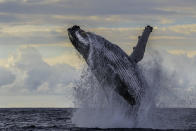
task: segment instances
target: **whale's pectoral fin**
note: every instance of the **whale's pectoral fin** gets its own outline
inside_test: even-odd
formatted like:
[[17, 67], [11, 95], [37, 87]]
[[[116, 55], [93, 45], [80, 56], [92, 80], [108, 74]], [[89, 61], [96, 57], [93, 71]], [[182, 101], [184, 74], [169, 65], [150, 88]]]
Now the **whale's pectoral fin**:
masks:
[[152, 27], [148, 25], [149, 26], [146, 26], [142, 34], [143, 35], [138, 37], [138, 42], [136, 46], [137, 47], [133, 47], [133, 51], [129, 58], [131, 59], [129, 60], [136, 62], [136, 63], [140, 61], [143, 58], [146, 46], [149, 36], [153, 29], [153, 27]]

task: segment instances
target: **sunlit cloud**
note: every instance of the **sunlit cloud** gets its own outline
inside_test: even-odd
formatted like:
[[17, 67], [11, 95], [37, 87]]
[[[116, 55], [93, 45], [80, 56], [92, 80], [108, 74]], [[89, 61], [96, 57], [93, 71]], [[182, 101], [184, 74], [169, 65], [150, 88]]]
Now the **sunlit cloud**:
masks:
[[195, 56], [196, 56], [196, 50], [191, 51], [183, 50], [169, 50], [168, 52], [175, 55], [185, 55], [191, 58]]
[[174, 20], [165, 18], [161, 18], [160, 21], [161, 24], [171, 24], [175, 22]]
[[81, 55], [74, 53], [76, 52], [70, 53], [66, 52], [61, 55], [56, 57], [44, 58], [44, 61], [50, 65], [63, 64], [67, 64], [74, 67], [78, 69], [82, 69], [85, 63], [82, 57], [83, 56], [79, 56]]
[[29, 34], [39, 33], [50, 32], [54, 31], [57, 32], [61, 32], [61, 28], [63, 27], [55, 26], [37, 25], [15, 25], [11, 26], [7, 25], [8, 26], [3, 26], [0, 31], [2, 35], [7, 35], [18, 36], [22, 36], [24, 37]]
[[179, 40], [186, 39], [186, 37], [178, 36], [154, 36], [150, 38], [153, 40]]
[[183, 24], [185, 25], [181, 24], [183, 25], [176, 25], [168, 27], [168, 30], [178, 33], [189, 35], [193, 33], [196, 33], [196, 24]]

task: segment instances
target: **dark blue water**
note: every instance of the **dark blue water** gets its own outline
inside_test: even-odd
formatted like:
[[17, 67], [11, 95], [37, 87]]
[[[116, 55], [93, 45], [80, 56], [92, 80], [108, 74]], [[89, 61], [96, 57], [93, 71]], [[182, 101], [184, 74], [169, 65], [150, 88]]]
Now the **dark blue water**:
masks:
[[[72, 113], [77, 109], [67, 108], [17, 108], [19, 109], [14, 108], [4, 108], [0, 109], [0, 130], [25, 130], [29, 131], [32, 130], [36, 130], [40, 131], [45, 130], [75, 130], [73, 131], [80, 130], [100, 130], [102, 129], [94, 128], [95, 129], [89, 128], [81, 128], [75, 127], [75, 126], [71, 121], [71, 119]], [[196, 109], [159, 109], [155, 110], [151, 120], [154, 122], [157, 127], [155, 128], [162, 127], [176, 127], [182, 130], [183, 129], [187, 129], [191, 130], [196, 129]], [[146, 130], [154, 130], [152, 129], [104, 129], [107, 130], [129, 130], [133, 131]], [[163, 122], [156, 123], [157, 118]]]
[[19, 130], [63, 130], [73, 127], [70, 120], [71, 114], [73, 110], [73, 109], [66, 108], [68, 109], [55, 109], [49, 108], [51, 109], [45, 108], [22, 108], [24, 109], [18, 108], [19, 109], [14, 108], [8, 109], [0, 109], [0, 129]]

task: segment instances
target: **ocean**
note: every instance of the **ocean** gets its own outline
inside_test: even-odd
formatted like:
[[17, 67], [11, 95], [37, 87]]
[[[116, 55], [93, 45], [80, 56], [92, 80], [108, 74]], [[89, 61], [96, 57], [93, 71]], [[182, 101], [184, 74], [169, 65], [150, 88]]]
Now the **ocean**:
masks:
[[[1, 108], [0, 111], [0, 130], [21, 131], [49, 131], [57, 131], [61, 131], [73, 130], [71, 131], [87, 130], [91, 131], [92, 130], [111, 130], [111, 131], [115, 130], [116, 131], [121, 130], [140, 131], [161, 130], [167, 130], [171, 129], [178, 130], [191, 130], [196, 129], [196, 109], [186, 108], [168, 108], [156, 109], [151, 116], [151, 120], [154, 124], [154, 129], [148, 128], [109, 128], [101, 129], [98, 127], [88, 128], [90, 127], [77, 127], [77, 125], [74, 125], [71, 120], [72, 114], [74, 112], [79, 109], [67, 108]], [[160, 122], [156, 123], [158, 119], [159, 121]]]

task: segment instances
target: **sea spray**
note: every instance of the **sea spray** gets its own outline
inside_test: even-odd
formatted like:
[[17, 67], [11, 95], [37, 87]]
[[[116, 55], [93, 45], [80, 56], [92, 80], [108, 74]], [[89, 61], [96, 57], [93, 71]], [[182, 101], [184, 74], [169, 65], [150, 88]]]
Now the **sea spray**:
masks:
[[[139, 112], [138, 113], [138, 127], [145, 128], [169, 129], [180, 129], [189, 128], [189, 126], [185, 123], [189, 113], [181, 112], [176, 113], [175, 110], [168, 111], [170, 110], [167, 108], [178, 108], [182, 106], [187, 107], [191, 107], [190, 99], [187, 99], [186, 95], [189, 95], [186, 90], [193, 81], [187, 81], [187, 79], [191, 70], [194, 71], [194, 67], [193, 60], [185, 56], [178, 56], [172, 55], [164, 51], [156, 51], [152, 49], [148, 49], [146, 53], [145, 59], [138, 64], [139, 69], [146, 81], [149, 88], [146, 90], [144, 99], [142, 99]], [[178, 68], [182, 65], [185, 67], [182, 71], [182, 68]], [[186, 84], [182, 84], [181, 80], [182, 81], [186, 81]], [[185, 68], [189, 65], [189, 69]], [[181, 92], [185, 92], [182, 95]], [[187, 73], [182, 73], [185, 71]]]
[[[72, 122], [78, 126], [87, 127], [100, 127], [104, 128], [115, 127], [125, 127], [129, 128], [136, 127], [153, 127], [152, 123], [150, 123], [149, 118], [150, 117], [148, 112], [154, 108], [154, 100], [156, 96], [155, 90], [150, 92], [151, 87], [158, 86], [151, 80], [149, 84], [146, 79], [152, 69], [148, 67], [146, 71], [142, 65], [137, 69], [140, 70], [140, 76], [144, 78], [143, 81], [146, 85], [147, 92], [144, 98], [141, 102], [141, 104], [138, 110], [134, 111], [132, 107], [117, 94], [112, 88], [106, 87], [101, 86], [100, 84], [90, 70], [91, 69], [85, 68], [83, 69], [80, 80], [76, 82], [76, 86], [74, 92], [75, 104], [79, 109], [74, 113], [72, 118]], [[148, 79], [153, 79], [153, 75], [158, 75], [153, 73]], [[153, 65], [157, 66], [157, 62], [153, 62], [151, 61]], [[147, 61], [144, 65], [150, 65]], [[147, 88], [147, 83], [148, 84], [152, 85]], [[143, 75], [144, 71], [147, 73]]]
[[[142, 62], [139, 63], [138, 68], [148, 86], [147, 88], [145, 97], [142, 99], [140, 107], [137, 114], [137, 127], [144, 128], [162, 128], [166, 129], [171, 128], [188, 128], [183, 120], [187, 117], [183, 114], [177, 114], [173, 111], [169, 112], [166, 111], [166, 113], [161, 109], [157, 111], [157, 108], [163, 108], [183, 106], [191, 107], [194, 104], [191, 98], [184, 96], [183, 98], [180, 92], [184, 91], [182, 95], [187, 95], [193, 96], [194, 92], [188, 94], [187, 88], [189, 88], [190, 84], [196, 85], [193, 81], [187, 81], [188, 74], [185, 74], [185, 71], [190, 70], [194, 70], [194, 65], [196, 65], [193, 59], [187, 57], [183, 57], [183, 60], [179, 56], [170, 55], [166, 52], [160, 52], [154, 51], [149, 49], [146, 53], [145, 58]], [[100, 127], [104, 128], [113, 127], [111, 128], [120, 127], [127, 127], [131, 128], [135, 126], [135, 118], [131, 109], [131, 106], [129, 105], [110, 88], [102, 87], [88, 68], [84, 68], [81, 74], [81, 79], [76, 82], [74, 92], [75, 104], [78, 109], [73, 114], [72, 121], [76, 126], [89, 127]], [[187, 62], [183, 65], [190, 68], [185, 68], [182, 72], [179, 67], [174, 66], [177, 64], [182, 64], [183, 61]], [[182, 84], [182, 80], [186, 82]], [[188, 87], [184, 87], [185, 84]], [[177, 63], [172, 63], [174, 61]], [[183, 115], [183, 119], [181, 118]]]
[[131, 108], [115, 91], [110, 88], [104, 87], [101, 86], [92, 73], [88, 69], [84, 69], [82, 73], [80, 81], [79, 80], [76, 84], [74, 95], [75, 97], [75, 105], [80, 108], [73, 114], [72, 121], [76, 126], [89, 127], [100, 127], [104, 128], [113, 127], [132, 127], [134, 122], [133, 121], [131, 115]]

